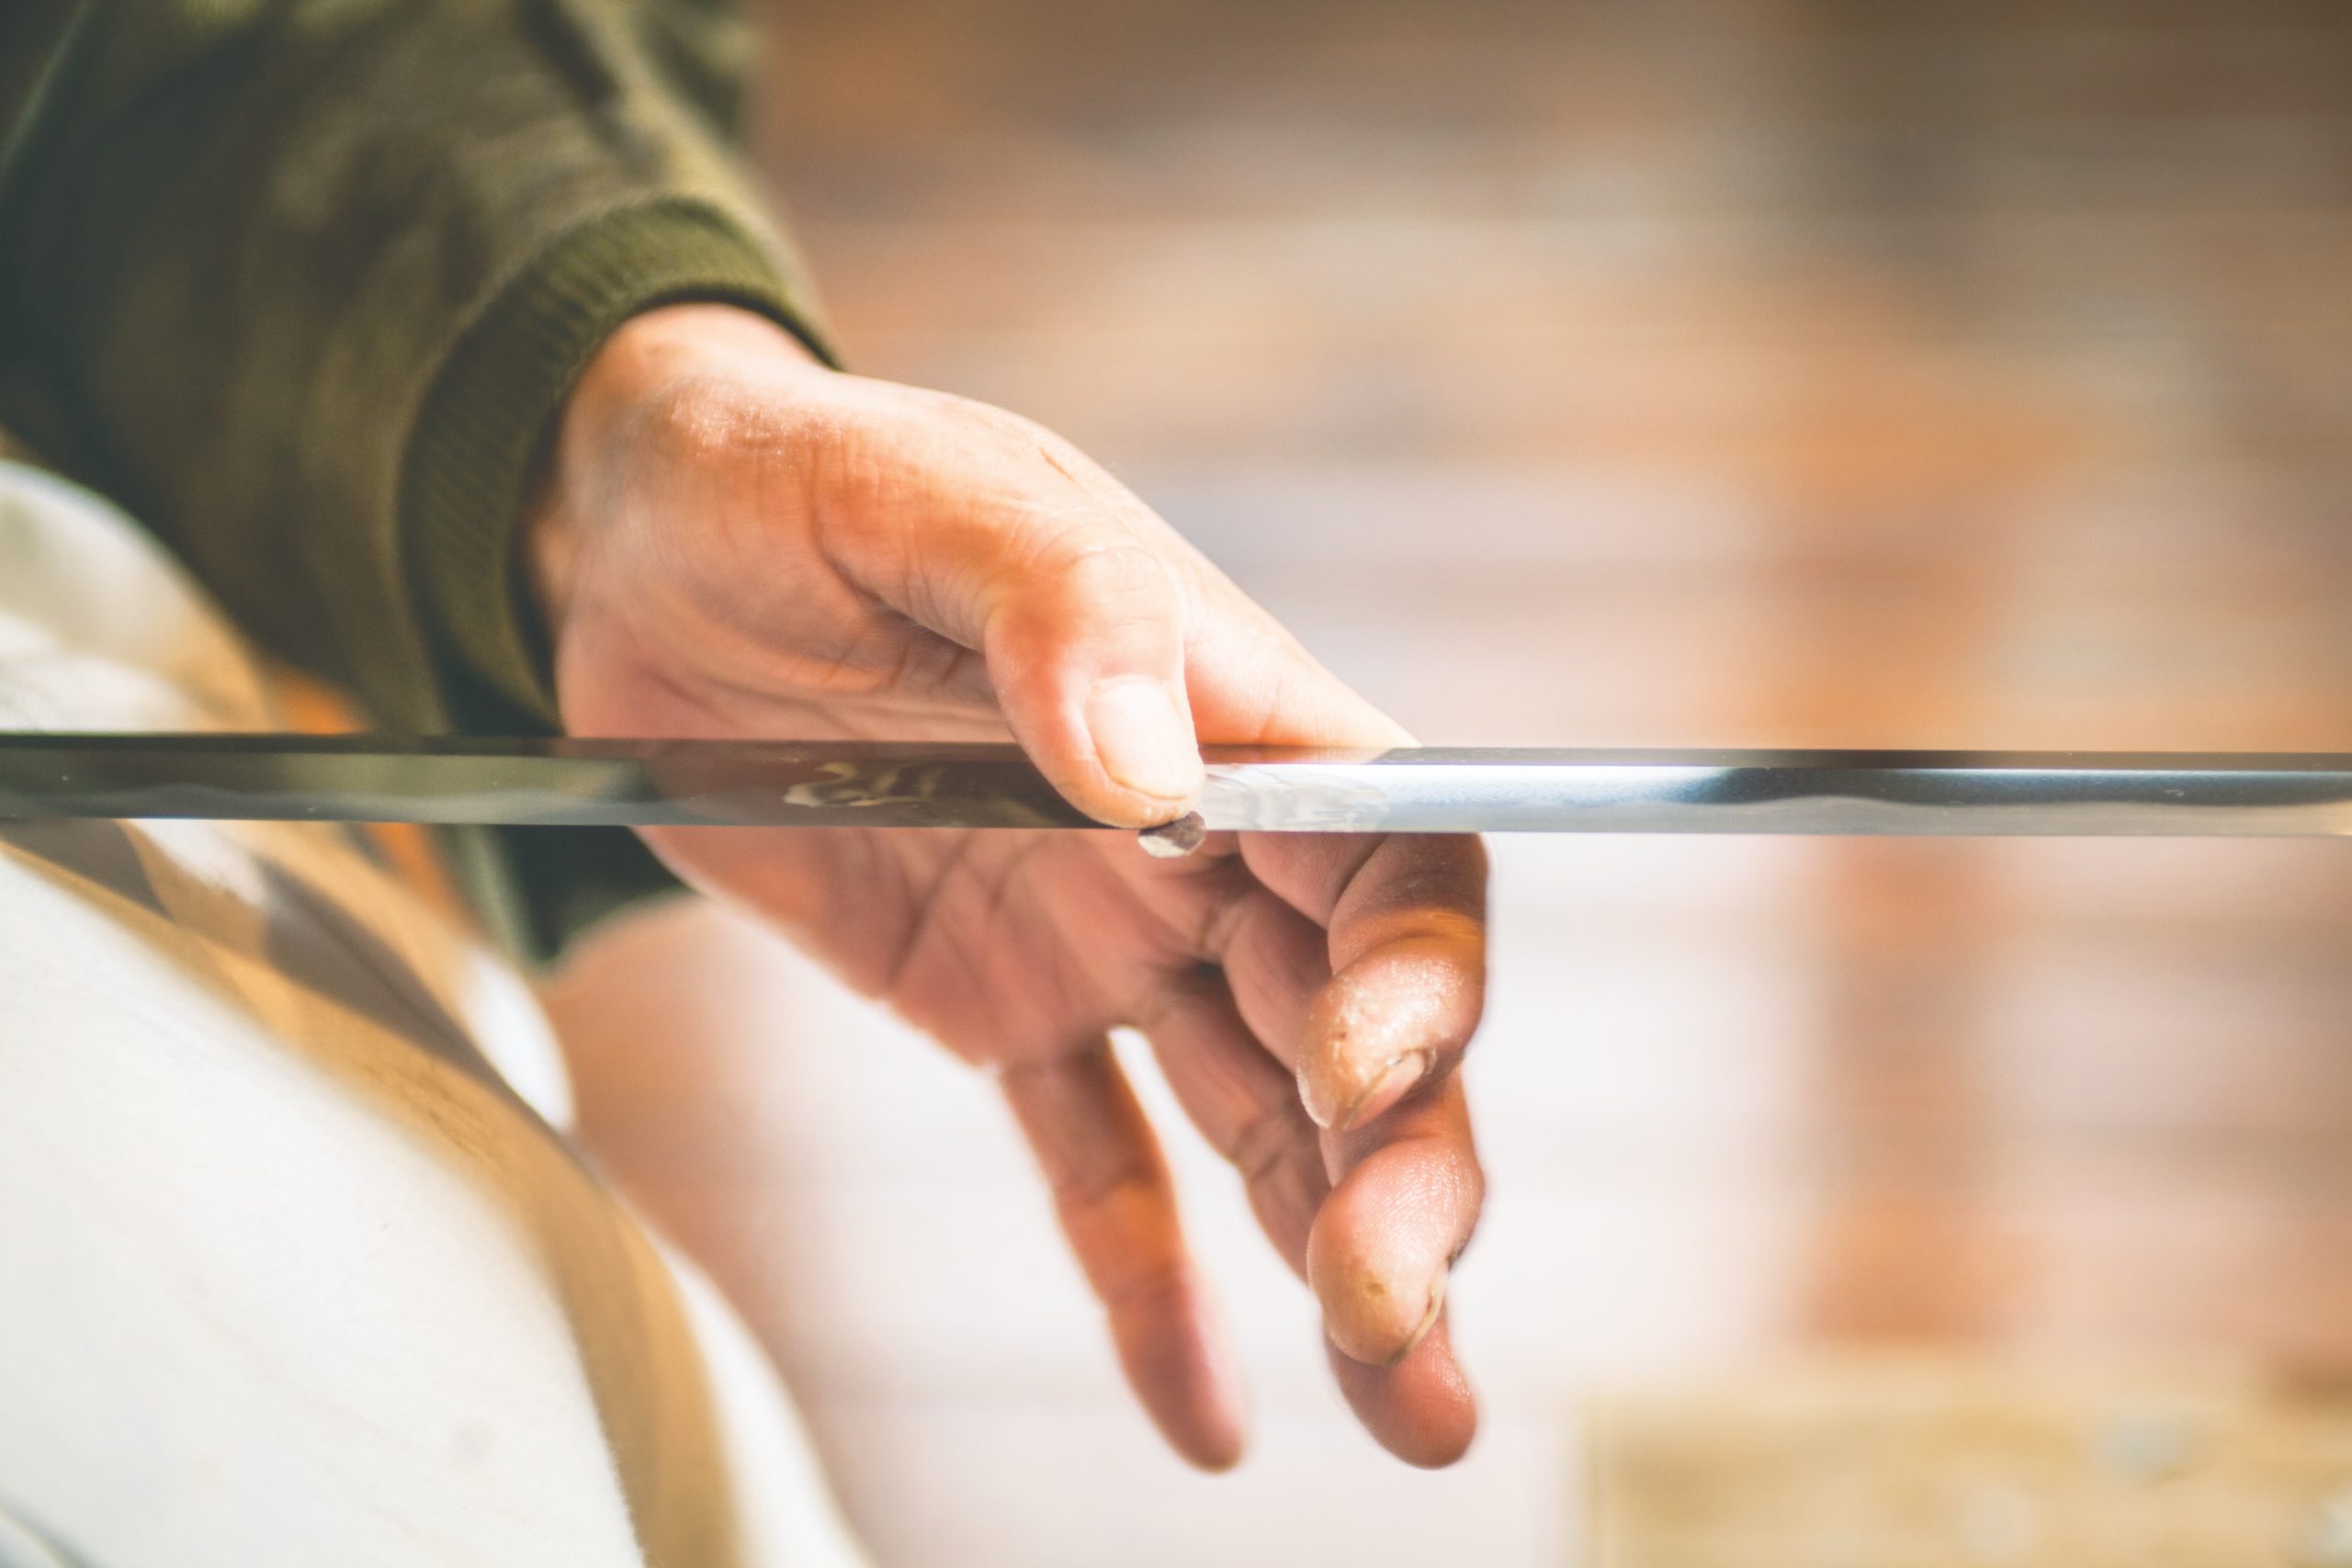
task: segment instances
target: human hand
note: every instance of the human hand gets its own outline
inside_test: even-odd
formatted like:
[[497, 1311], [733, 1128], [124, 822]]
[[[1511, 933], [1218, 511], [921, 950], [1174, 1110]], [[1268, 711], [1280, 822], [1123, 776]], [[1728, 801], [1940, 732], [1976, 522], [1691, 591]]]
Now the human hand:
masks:
[[[1416, 1464], [1451, 1463], [1471, 1440], [1476, 1408], [1451, 1349], [1442, 1302], [1448, 1270], [1470, 1235], [1484, 1192], [1455, 1064], [1483, 1006], [1485, 854], [1475, 838], [1216, 834], [1190, 859], [1155, 860], [1125, 833], [664, 829], [644, 837], [687, 882], [750, 907], [964, 1058], [992, 1070], [1053, 1190], [1060, 1224], [1106, 1313], [1129, 1382], [1173, 1446], [1204, 1467], [1235, 1462], [1245, 1427], [1238, 1373], [1205, 1286], [1187, 1255], [1162, 1155], [1106, 1042], [1114, 1028], [1136, 1028], [1199, 1130], [1239, 1168], [1265, 1234], [1320, 1301], [1331, 1363], [1350, 1404], [1382, 1444]], [[578, 736], [1014, 739], [1071, 803], [1102, 822], [1141, 828], [1181, 816], [1203, 783], [1197, 742], [1388, 747], [1407, 740], [1136, 499], [1067, 442], [1016, 416], [951, 396], [834, 373], [764, 319], [724, 306], [682, 305], [640, 315], [610, 339], [567, 403], [526, 539], [526, 565], [549, 623], [564, 723]]]

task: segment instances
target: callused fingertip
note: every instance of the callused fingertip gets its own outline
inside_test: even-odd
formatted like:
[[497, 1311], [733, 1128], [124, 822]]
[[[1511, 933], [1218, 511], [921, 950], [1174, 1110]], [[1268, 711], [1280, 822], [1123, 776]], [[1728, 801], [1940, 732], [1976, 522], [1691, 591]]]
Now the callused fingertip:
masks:
[[1385, 1063], [1344, 1106], [1334, 1124], [1339, 1131], [1352, 1132], [1378, 1119], [1413, 1091], [1428, 1075], [1435, 1059], [1427, 1051], [1411, 1051], [1398, 1055]]
[[1403, 1345], [1383, 1364], [1391, 1368], [1400, 1365], [1420, 1347], [1439, 1320], [1443, 1310], [1450, 1270], [1442, 1270], [1432, 1282], [1424, 1314]]
[[1303, 1103], [1319, 1128], [1351, 1132], [1385, 1113], [1428, 1077], [1452, 1045], [1466, 1035], [1453, 976], [1405, 945], [1390, 944], [1344, 970], [1316, 998], [1304, 1030], [1299, 1058], [1299, 1082]]
[[1324, 1303], [1324, 1333], [1328, 1343], [1351, 1359], [1369, 1366], [1394, 1368], [1410, 1357], [1442, 1316], [1448, 1270], [1441, 1267], [1423, 1290], [1395, 1286], [1367, 1259], [1310, 1238], [1308, 1282]]
[[1099, 682], [1088, 697], [1085, 713], [1088, 730], [1103, 773], [1115, 786], [1155, 802], [1182, 806], [1198, 796], [1205, 776], [1189, 714], [1168, 683], [1148, 676], [1118, 676]]

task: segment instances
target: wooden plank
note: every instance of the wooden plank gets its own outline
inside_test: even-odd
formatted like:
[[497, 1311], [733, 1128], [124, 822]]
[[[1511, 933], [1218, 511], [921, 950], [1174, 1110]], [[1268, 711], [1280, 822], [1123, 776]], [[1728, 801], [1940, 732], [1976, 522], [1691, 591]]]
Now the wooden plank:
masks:
[[1587, 1478], [1595, 1496], [1591, 1568], [2245, 1568], [2256, 1562], [2325, 1566], [2352, 1561], [2352, 1399], [2271, 1387], [2254, 1378], [2193, 1368], [2114, 1373], [1916, 1359], [1799, 1365], [1738, 1381], [1618, 1398], [1597, 1410]]

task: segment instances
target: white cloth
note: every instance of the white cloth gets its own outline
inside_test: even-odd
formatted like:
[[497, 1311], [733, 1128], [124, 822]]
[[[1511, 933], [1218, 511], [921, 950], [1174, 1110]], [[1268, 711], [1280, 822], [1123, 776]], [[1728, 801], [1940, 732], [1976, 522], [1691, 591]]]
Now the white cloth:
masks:
[[[767, 1362], [709, 1285], [649, 1237], [563, 1142], [570, 1096], [560, 1055], [520, 977], [394, 884], [341, 830], [309, 824], [0, 822], [0, 1564], [59, 1561], [97, 1568], [288, 1564], [836, 1565], [860, 1562]], [[0, 729], [272, 728], [254, 661], [163, 550], [94, 497], [33, 469], [0, 461]]]

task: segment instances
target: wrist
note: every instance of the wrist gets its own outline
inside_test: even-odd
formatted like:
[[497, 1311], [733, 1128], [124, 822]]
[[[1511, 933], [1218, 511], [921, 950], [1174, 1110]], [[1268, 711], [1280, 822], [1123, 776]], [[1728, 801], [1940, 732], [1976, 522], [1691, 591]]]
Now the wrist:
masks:
[[764, 315], [734, 306], [695, 302], [656, 307], [628, 320], [605, 340], [564, 400], [548, 437], [519, 529], [520, 571], [551, 647], [560, 647], [563, 626], [574, 596], [583, 543], [597, 521], [610, 513], [615, 493], [646, 457], [636, 432], [648, 411], [675, 406], [680, 386], [721, 363], [752, 358], [772, 367], [780, 360], [811, 371], [831, 373], [803, 341]]

